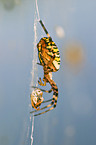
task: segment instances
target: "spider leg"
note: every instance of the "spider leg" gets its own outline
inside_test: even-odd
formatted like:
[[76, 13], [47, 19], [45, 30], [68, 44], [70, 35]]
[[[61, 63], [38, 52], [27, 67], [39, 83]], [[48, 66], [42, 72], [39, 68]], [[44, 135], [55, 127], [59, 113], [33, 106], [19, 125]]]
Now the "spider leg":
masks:
[[52, 101], [52, 99], [48, 99], [50, 100], [43, 101], [42, 103], [46, 103], [47, 102]]
[[37, 116], [45, 113], [54, 109], [55, 107], [54, 106], [49, 109], [45, 111], [34, 115], [35, 116]]
[[37, 64], [42, 66], [42, 64], [41, 63], [37, 63]]
[[44, 83], [42, 81], [40, 77], [38, 81], [39, 85], [44, 86], [46, 86], [46, 82], [45, 79], [43, 79]]
[[42, 91], [47, 93], [51, 93], [52, 92], [52, 88], [49, 90], [44, 90], [40, 88], [33, 86], [32, 87], [32, 88], [36, 88], [41, 90]]
[[[45, 109], [53, 105], [54, 104], [54, 100], [52, 98], [52, 102], [48, 105], [40, 109], [41, 110]], [[29, 112], [32, 113], [39, 111], [37, 110], [35, 110], [33, 111]], [[50, 109], [51, 109], [51, 108], [50, 107]]]
[[[54, 100], [54, 98], [52, 100], [51, 104], [48, 105], [43, 108], [41, 108], [41, 109], [34, 111], [36, 112], [42, 109], [42, 110], [46, 108], [51, 107], [51, 108], [49, 108], [48, 110], [45, 111], [34, 115], [34, 116], [37, 116], [45, 113], [52, 110], [56, 107], [56, 104], [57, 104], [57, 98], [55, 98], [56, 100]], [[54, 103], [53, 101], [55, 101]], [[54, 104], [54, 105], [53, 104]], [[53, 105], [53, 106], [52, 105]], [[52, 107], [51, 106], [52, 106]]]
[[50, 35], [49, 34], [42, 21], [41, 20], [39, 21], [43, 29], [48, 37], [50, 37]]

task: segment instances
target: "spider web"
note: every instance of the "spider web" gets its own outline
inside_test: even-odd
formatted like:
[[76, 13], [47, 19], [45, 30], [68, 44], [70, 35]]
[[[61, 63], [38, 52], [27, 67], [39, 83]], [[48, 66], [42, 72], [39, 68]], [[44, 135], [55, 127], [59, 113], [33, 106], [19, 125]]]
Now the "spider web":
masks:
[[[37, 64], [37, 47], [36, 49], [37, 41], [37, 24], [40, 19], [38, 7], [37, 0], [35, 0], [36, 8], [35, 7], [36, 11], [35, 9], [34, 22], [34, 44], [33, 42], [34, 46], [33, 54], [32, 67], [32, 72], [31, 70], [32, 77], [31, 84], [29, 85], [33, 86], [37, 85], [36, 86], [39, 84], [37, 83], [38, 81], [38, 70], [36, 62]], [[30, 121], [32, 125], [31, 132], [31, 145], [33, 144], [33, 139], [34, 125], [34, 113], [33, 116], [30, 116]], [[32, 87], [31, 90], [31, 94], [33, 90], [33, 89]], [[35, 83], [36, 81], [36, 84]]]

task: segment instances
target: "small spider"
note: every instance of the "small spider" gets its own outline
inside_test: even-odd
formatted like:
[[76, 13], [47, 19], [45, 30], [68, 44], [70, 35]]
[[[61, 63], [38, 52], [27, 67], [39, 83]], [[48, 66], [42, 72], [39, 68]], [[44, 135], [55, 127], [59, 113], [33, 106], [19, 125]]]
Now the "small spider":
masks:
[[[39, 43], [37, 45], [38, 51], [38, 55], [40, 63], [38, 63], [38, 64], [43, 66], [44, 74], [44, 79], [43, 77], [44, 84], [41, 80], [41, 78], [39, 78], [39, 82], [38, 80], [39, 85], [44, 86], [46, 86], [46, 82], [50, 84], [51, 85], [51, 89], [49, 91], [40, 89], [42, 91], [49, 93], [53, 91], [53, 98], [47, 101], [44, 102], [48, 102], [50, 101], [52, 102], [48, 105], [40, 109], [39, 110], [42, 110], [49, 107], [52, 107], [45, 111], [35, 115], [35, 116], [40, 115], [53, 109], [56, 107], [58, 95], [58, 88], [56, 84], [52, 79], [52, 72], [55, 72], [59, 70], [60, 66], [60, 56], [59, 51], [56, 45], [52, 40], [52, 39], [49, 34], [41, 20], [39, 21], [44, 30], [48, 37], [44, 37], [40, 39]], [[36, 110], [29, 113], [37, 112], [38, 110]], [[33, 86], [31, 86], [34, 88], [37, 88]], [[50, 106], [54, 105], [53, 106], [53, 107]]]
[[39, 110], [40, 109], [39, 105], [40, 106], [44, 99], [43, 96], [42, 98], [43, 93], [39, 88], [37, 89], [35, 89], [30, 95], [31, 100], [31, 104], [34, 109]]

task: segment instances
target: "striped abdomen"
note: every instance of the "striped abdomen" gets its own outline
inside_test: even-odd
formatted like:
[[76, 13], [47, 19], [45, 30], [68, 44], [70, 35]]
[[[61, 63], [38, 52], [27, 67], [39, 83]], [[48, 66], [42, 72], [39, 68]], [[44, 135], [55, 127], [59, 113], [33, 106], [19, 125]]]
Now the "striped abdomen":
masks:
[[45, 37], [41, 38], [41, 39], [37, 45], [38, 51], [38, 55], [40, 62], [43, 66], [46, 65], [48, 66], [46, 67], [49, 67], [52, 71], [53, 72], [58, 71], [60, 67], [60, 54], [58, 49], [56, 45], [52, 40], [51, 37]]

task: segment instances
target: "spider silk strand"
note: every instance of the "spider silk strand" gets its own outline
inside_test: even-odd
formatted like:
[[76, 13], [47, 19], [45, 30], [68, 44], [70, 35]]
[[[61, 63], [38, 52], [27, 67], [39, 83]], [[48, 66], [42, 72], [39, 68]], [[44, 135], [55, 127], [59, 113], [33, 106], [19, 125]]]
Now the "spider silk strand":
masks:
[[[37, 50], [36, 46], [37, 42], [36, 44], [37, 40], [37, 31], [36, 33], [37, 29], [36, 31], [37, 27], [37, 16], [34, 21], [34, 46], [33, 57], [32, 66], [32, 70], [31, 74], [32, 72], [32, 77], [31, 86], [34, 86], [35, 84], [36, 81], [37, 83], [38, 77], [36, 74], [37, 74], [37, 69], [36, 65], [37, 61], [37, 51], [35, 50]], [[34, 113], [30, 120], [32, 121], [31, 135], [31, 145], [33, 144], [33, 139], [34, 125]], [[31, 92], [33, 91], [33, 88], [30, 89], [32, 89]], [[37, 84], [36, 85], [37, 87]]]
[[[38, 72], [37, 63], [36, 65], [37, 61], [37, 47], [36, 49], [37, 41], [37, 23], [40, 19], [38, 7], [37, 0], [35, 0], [36, 6], [35, 14], [34, 19], [34, 44], [33, 42], [34, 46], [33, 57], [32, 65], [32, 69], [31, 73], [32, 75], [31, 86], [35, 86], [35, 84], [37, 87], [38, 83], [37, 84], [38, 81], [38, 74], [37, 76]], [[34, 113], [32, 118], [30, 115], [30, 121], [32, 122], [31, 135], [31, 145], [33, 145], [33, 139], [34, 125]], [[31, 94], [33, 90], [33, 89], [32, 87], [31, 90]], [[38, 19], [37, 17], [38, 14]], [[36, 82], [36, 84], [34, 83]]]
[[36, 9], [38, 17], [38, 21], [40, 21], [40, 17], [38, 7], [37, 0], [35, 0], [36, 4]]

